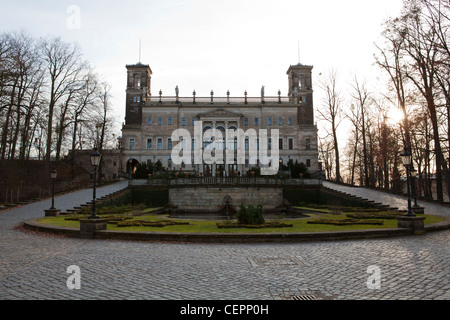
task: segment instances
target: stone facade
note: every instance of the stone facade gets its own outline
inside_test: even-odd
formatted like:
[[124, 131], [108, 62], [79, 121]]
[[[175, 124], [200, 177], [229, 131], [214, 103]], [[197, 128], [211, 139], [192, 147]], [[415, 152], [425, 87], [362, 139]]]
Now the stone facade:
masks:
[[[114, 181], [119, 179], [121, 171], [121, 150], [117, 149], [102, 150], [101, 165], [101, 181]], [[90, 156], [93, 150], [76, 150], [75, 153], [70, 152], [66, 159], [72, 161], [72, 163], [80, 167], [85, 169], [87, 172], [91, 172], [91, 177], [92, 179], [93, 169], [91, 162]]]
[[[138, 163], [159, 161], [168, 169], [195, 171], [205, 176], [215, 175], [218, 168], [224, 170], [226, 175], [231, 175], [235, 172], [244, 173], [254, 166], [259, 166], [259, 162], [253, 165], [246, 153], [245, 162], [235, 159], [212, 164], [189, 164], [183, 163], [175, 165], [171, 156], [172, 149], [176, 144], [172, 139], [172, 134], [177, 128], [187, 129], [194, 138], [194, 124], [201, 120], [203, 132], [210, 128], [223, 131], [227, 129], [246, 131], [250, 129], [259, 130], [266, 129], [270, 138], [272, 129], [279, 129], [279, 161], [286, 165], [291, 161], [303, 162], [312, 174], [319, 172], [318, 153], [317, 128], [314, 122], [313, 96], [311, 75], [312, 67], [299, 64], [290, 66], [287, 72], [289, 85], [287, 97], [265, 97], [263, 89], [260, 97], [230, 97], [228, 93], [225, 97], [215, 97], [212, 91], [210, 97], [196, 97], [194, 92], [191, 97], [179, 97], [178, 93], [171, 97], [162, 96], [161, 92], [156, 96], [152, 95], [150, 89], [152, 72], [149, 66], [139, 63], [135, 65], [127, 65], [126, 119], [122, 129], [121, 147], [122, 151], [122, 168], [127, 172], [132, 171]], [[224, 147], [233, 145], [233, 141], [223, 141]], [[194, 147], [197, 141], [187, 141]], [[267, 149], [271, 149], [271, 144], [276, 142], [270, 141]], [[202, 141], [203, 146], [205, 150], [205, 141]]]
[[265, 211], [271, 211], [282, 205], [283, 201], [283, 188], [259, 188], [233, 187], [229, 188], [207, 187], [199, 187], [195, 188], [169, 188], [169, 201], [171, 205], [179, 209], [186, 210], [192, 210], [198, 212], [217, 212], [224, 204], [224, 196], [231, 196], [231, 206], [237, 210], [241, 204], [257, 206], [261, 205]]

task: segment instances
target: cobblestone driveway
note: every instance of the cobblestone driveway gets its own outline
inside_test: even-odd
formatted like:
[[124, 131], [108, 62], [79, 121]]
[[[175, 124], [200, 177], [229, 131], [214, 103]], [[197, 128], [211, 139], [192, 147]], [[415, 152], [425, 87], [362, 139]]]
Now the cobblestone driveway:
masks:
[[[449, 275], [450, 255], [449, 249], [450, 231], [444, 231], [418, 236], [385, 239], [332, 242], [317, 242], [293, 244], [193, 244], [137, 242], [75, 239], [24, 232], [14, 227], [21, 221], [41, 216], [50, 202], [45, 201], [0, 213], [0, 299], [136, 299], [159, 300], [187, 299], [220, 300], [298, 299], [307, 296], [319, 299], [450, 299], [450, 279]], [[90, 192], [59, 196], [55, 204], [61, 208], [64, 201], [70, 207], [89, 200]], [[81, 273], [81, 289], [69, 289], [66, 284], [69, 274], [66, 269], [72, 265], [79, 266]], [[368, 267], [378, 267], [379, 274], [368, 273]], [[120, 188], [124, 185], [115, 185], [108, 188]]]

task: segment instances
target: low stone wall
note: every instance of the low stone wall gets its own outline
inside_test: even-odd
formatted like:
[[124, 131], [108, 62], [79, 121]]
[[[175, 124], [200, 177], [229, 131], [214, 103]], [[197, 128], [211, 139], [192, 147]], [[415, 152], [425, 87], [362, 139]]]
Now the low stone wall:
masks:
[[181, 211], [185, 210], [189, 211], [198, 209], [203, 212], [216, 212], [224, 207], [224, 197], [229, 195], [232, 201], [231, 205], [237, 209], [241, 204], [254, 206], [261, 205], [265, 211], [271, 211], [282, 205], [283, 201], [283, 189], [279, 188], [263, 188], [229, 187], [225, 188], [217, 187], [194, 187], [190, 188], [173, 188], [169, 189], [169, 201], [170, 205]]

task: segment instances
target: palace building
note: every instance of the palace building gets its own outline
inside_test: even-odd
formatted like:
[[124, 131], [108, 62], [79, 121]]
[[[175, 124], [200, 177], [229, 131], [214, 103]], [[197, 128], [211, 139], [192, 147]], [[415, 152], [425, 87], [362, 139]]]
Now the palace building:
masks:
[[[226, 158], [224, 150], [227, 148], [236, 150], [236, 141], [226, 141], [225, 130], [242, 130], [247, 133], [250, 128], [258, 131], [265, 128], [268, 134], [267, 147], [269, 154], [273, 146], [278, 145], [279, 162], [286, 165], [291, 161], [305, 164], [311, 174], [319, 172], [318, 153], [317, 128], [314, 121], [312, 78], [312, 66], [299, 64], [290, 66], [287, 71], [288, 81], [288, 96], [281, 96], [280, 90], [277, 96], [266, 97], [262, 88], [260, 97], [247, 97], [246, 91], [243, 97], [230, 97], [229, 93], [217, 98], [212, 91], [210, 97], [197, 97], [194, 91], [190, 97], [178, 97], [178, 86], [175, 90], [175, 96], [163, 96], [161, 90], [154, 96], [151, 89], [152, 70], [149, 65], [138, 63], [133, 65], [127, 65], [126, 118], [122, 128], [121, 151], [122, 168], [129, 172], [139, 163], [160, 161], [164, 167], [173, 170], [194, 171], [205, 176], [214, 176], [217, 170], [225, 171], [225, 176], [231, 176], [237, 172], [244, 174], [251, 168], [260, 165], [259, 159], [255, 165], [246, 153], [244, 162], [238, 161], [236, 157]], [[223, 141], [216, 141], [215, 152], [224, 152], [223, 160], [215, 163], [188, 161], [176, 165], [172, 158], [172, 150], [178, 142], [172, 140], [172, 133], [177, 129], [185, 129], [191, 132], [190, 142], [185, 140], [179, 143], [190, 143], [193, 149], [200, 147], [194, 137], [194, 128], [195, 124], [201, 124], [203, 133], [212, 128], [223, 133]], [[271, 141], [271, 132], [275, 129], [279, 130], [278, 143]], [[201, 141], [200, 149], [207, 149], [210, 141]], [[244, 145], [244, 150], [249, 151], [249, 142], [246, 138]]]

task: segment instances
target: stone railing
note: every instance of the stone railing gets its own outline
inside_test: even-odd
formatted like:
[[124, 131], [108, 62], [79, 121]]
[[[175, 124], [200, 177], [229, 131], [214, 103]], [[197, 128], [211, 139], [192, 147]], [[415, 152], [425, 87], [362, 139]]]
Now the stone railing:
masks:
[[179, 103], [208, 104], [212, 104], [216, 103], [221, 104], [252, 104], [256, 103], [281, 104], [295, 103], [288, 97], [280, 96], [256, 97], [195, 97], [196, 96], [190, 97], [151, 96], [153, 97], [148, 97], [146, 101], [149, 103], [175, 104]]
[[195, 178], [189, 177], [187, 178], [159, 179], [134, 179], [129, 181], [129, 185], [134, 186], [144, 185], [161, 186], [202, 186], [227, 185], [234, 186], [238, 185], [245, 186], [250, 186], [254, 185], [261, 186], [313, 186], [322, 185], [322, 179], [279, 179], [271, 177], [197, 177]]

